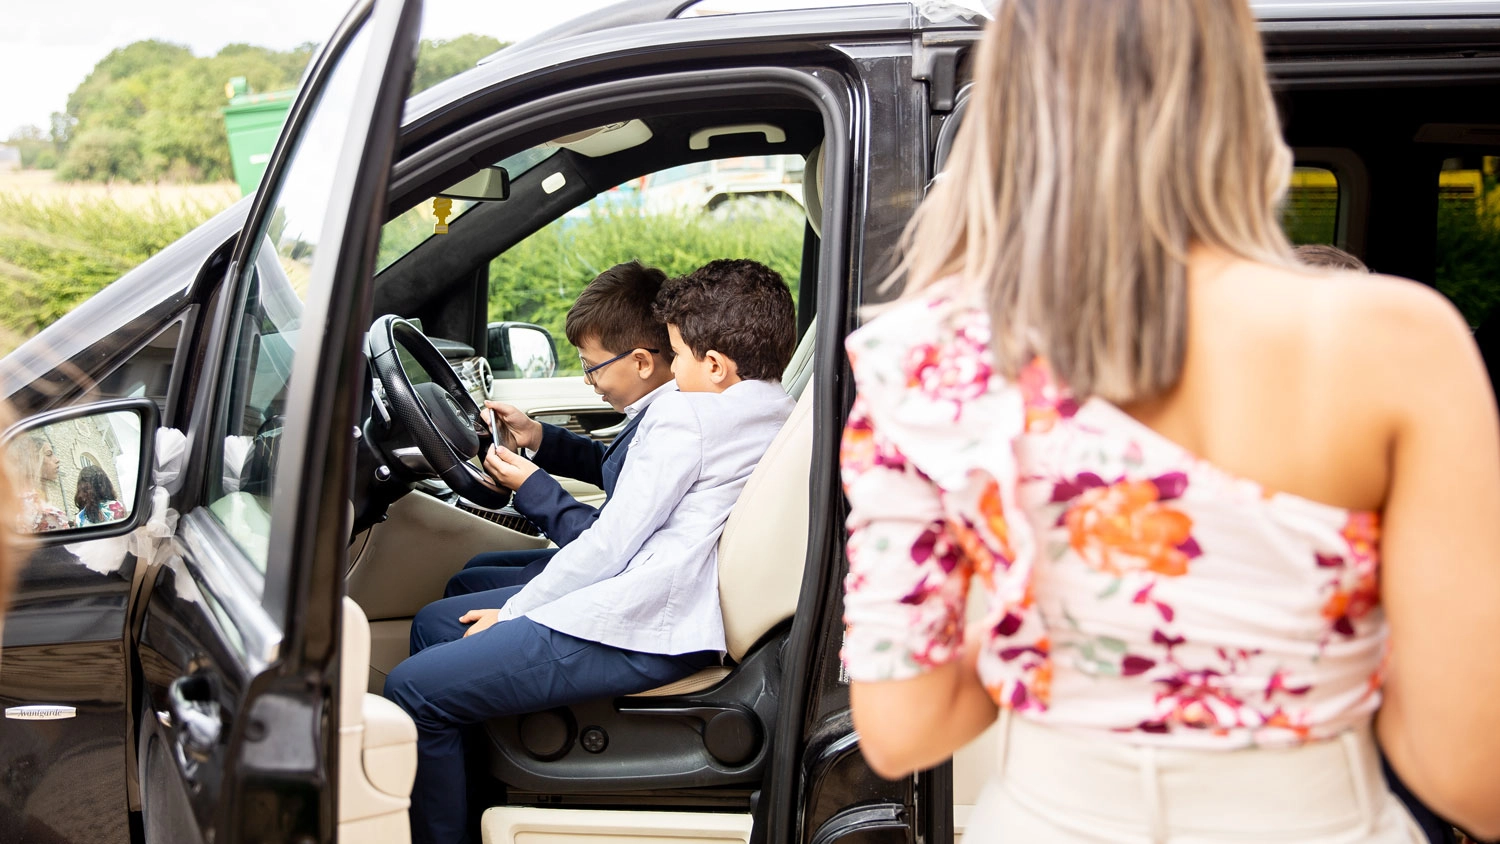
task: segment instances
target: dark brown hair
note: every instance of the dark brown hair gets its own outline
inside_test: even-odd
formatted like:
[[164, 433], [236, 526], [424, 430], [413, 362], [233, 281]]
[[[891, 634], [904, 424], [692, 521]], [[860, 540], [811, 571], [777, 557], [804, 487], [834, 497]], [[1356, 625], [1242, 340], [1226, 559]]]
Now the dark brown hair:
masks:
[[655, 349], [668, 361], [673, 357], [665, 324], [653, 313], [653, 304], [666, 279], [664, 271], [632, 261], [613, 266], [600, 274], [585, 288], [566, 316], [565, 333], [569, 342], [578, 348], [591, 339], [612, 353], [625, 353], [638, 348]]
[[711, 349], [733, 360], [741, 379], [779, 380], [795, 350], [797, 340], [794, 308], [790, 291], [780, 275], [761, 263], [744, 259], [723, 259], [710, 262], [689, 275], [666, 282], [657, 298], [655, 312], [662, 321], [676, 326], [683, 340], [699, 360]]
[[1360, 272], [1369, 272], [1367, 265], [1357, 257], [1346, 251], [1327, 244], [1304, 244], [1294, 248], [1294, 253], [1301, 262], [1310, 266], [1349, 270]]
[[116, 494], [110, 479], [101, 467], [94, 465], [85, 465], [80, 471], [76, 484], [74, 504], [92, 525], [105, 520], [100, 506], [116, 499]]

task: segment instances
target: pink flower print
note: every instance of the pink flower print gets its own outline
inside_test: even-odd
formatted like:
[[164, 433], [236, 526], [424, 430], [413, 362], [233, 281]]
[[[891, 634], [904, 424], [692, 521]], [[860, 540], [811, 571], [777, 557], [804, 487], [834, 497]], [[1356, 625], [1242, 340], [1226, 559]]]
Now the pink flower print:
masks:
[[1021, 370], [1017, 380], [1022, 393], [1026, 414], [1025, 432], [1030, 433], [1041, 433], [1051, 430], [1060, 420], [1072, 418], [1078, 412], [1079, 404], [1065, 388], [1059, 385], [1054, 377], [1049, 364], [1044, 358], [1038, 357]]
[[986, 686], [991, 698], [1000, 706], [1022, 711], [1042, 712], [1049, 708], [1053, 669], [1050, 657], [1050, 642], [1044, 635], [1032, 644], [1002, 649], [998, 654], [1002, 661], [1011, 665], [1018, 674], [1013, 674], [1004, 681]]
[[955, 403], [955, 415], [960, 404], [981, 397], [988, 388], [992, 372], [987, 348], [964, 342], [960, 335], [945, 348], [930, 344], [913, 346], [904, 365], [908, 375], [907, 386], [917, 388], [930, 399]]
[[1294, 686], [1288, 684], [1286, 678], [1286, 672], [1282, 670], [1276, 670], [1269, 679], [1265, 691], [1265, 701], [1269, 702], [1275, 694], [1282, 693], [1298, 696], [1304, 695], [1311, 691], [1312, 685]]
[[1199, 671], [1187, 671], [1157, 681], [1164, 689], [1155, 697], [1158, 708], [1158, 722], [1180, 724], [1186, 727], [1224, 732], [1230, 727], [1241, 726], [1243, 722], [1241, 711], [1244, 705], [1222, 682], [1222, 676], [1216, 671], [1208, 669]]
[[905, 457], [888, 442], [877, 436], [861, 401], [857, 400], [842, 435], [840, 451], [840, 464], [846, 476], [862, 474], [873, 468], [880, 467], [899, 470], [907, 467]]
[[1175, 619], [1175, 610], [1164, 602], [1152, 598], [1151, 593], [1157, 581], [1153, 580], [1135, 594], [1131, 602], [1135, 604], [1144, 604], [1149, 603], [1155, 607], [1164, 620], [1169, 623]]
[[910, 550], [911, 559], [919, 565], [935, 562], [939, 565], [944, 573], [952, 573], [962, 561], [958, 546], [952, 542], [945, 529], [939, 522], [928, 526], [914, 542]]

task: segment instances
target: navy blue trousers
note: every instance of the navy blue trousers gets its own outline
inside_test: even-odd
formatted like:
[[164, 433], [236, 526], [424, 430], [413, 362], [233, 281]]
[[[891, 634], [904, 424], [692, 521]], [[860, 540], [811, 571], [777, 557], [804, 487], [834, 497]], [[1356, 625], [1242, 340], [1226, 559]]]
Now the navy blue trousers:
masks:
[[478, 635], [463, 637], [468, 626], [457, 620], [471, 609], [499, 609], [521, 586], [451, 596], [428, 605], [414, 619], [411, 636], [412, 656], [398, 665], [388, 677], [383, 694], [412, 716], [418, 730], [418, 768], [412, 795], [411, 820], [413, 844], [466, 844], [470, 841], [464, 755], [464, 730], [483, 721], [649, 689], [682, 678], [718, 661], [717, 653], [703, 652], [672, 656], [628, 651], [560, 633], [523, 617], [495, 624]]
[[523, 585], [539, 574], [559, 549], [555, 548], [481, 553], [467, 562], [462, 570], [451, 577], [445, 588], [444, 598], [489, 590]]

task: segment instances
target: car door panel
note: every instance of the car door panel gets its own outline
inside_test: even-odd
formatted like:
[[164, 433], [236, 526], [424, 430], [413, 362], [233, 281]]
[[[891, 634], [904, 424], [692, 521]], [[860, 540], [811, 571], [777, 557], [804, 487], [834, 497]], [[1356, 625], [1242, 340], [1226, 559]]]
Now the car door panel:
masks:
[[352, 439], [331, 437], [327, 431], [353, 431], [362, 386], [368, 384], [358, 343], [367, 308], [377, 220], [416, 48], [420, 0], [359, 0], [313, 64], [288, 120], [215, 300], [218, 307], [201, 356], [205, 363], [189, 428], [183, 488], [173, 503], [184, 511], [168, 557], [152, 584], [140, 638], [144, 714], [139, 744], [144, 832], [150, 840], [235, 842], [332, 839], [337, 833], [337, 651], [341, 616], [340, 593], [348, 537]]
[[[42, 840], [65, 842], [129, 842], [128, 801], [124, 764], [129, 715], [124, 682], [127, 670], [124, 636], [134, 562], [124, 554], [122, 538], [37, 549], [22, 569], [4, 625], [4, 653], [0, 660], [0, 705], [8, 710], [0, 729], [0, 841]], [[52, 707], [63, 717], [35, 720], [15, 707]], [[106, 545], [119, 551], [112, 561], [104, 558], [106, 550], [83, 549], [83, 545]], [[105, 571], [89, 568], [74, 550], [90, 554]]]

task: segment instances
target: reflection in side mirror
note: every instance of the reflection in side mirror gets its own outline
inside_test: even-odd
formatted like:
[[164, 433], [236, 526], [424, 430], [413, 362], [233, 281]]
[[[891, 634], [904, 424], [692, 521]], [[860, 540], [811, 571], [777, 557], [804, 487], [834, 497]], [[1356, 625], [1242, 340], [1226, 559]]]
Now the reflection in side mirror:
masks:
[[547, 378], [555, 374], [558, 364], [555, 341], [546, 329], [535, 324], [515, 322], [499, 322], [489, 324], [486, 356], [496, 379]]
[[156, 421], [156, 407], [150, 400], [128, 399], [57, 411], [23, 421], [5, 434], [3, 449], [5, 468], [20, 499], [3, 509], [14, 514], [16, 531], [25, 534], [78, 534], [77, 539], [128, 532], [137, 522], [151, 482], [147, 473]]
[[510, 194], [510, 184], [508, 172], [502, 167], [492, 165], [485, 168], [471, 176], [439, 192], [438, 196], [456, 199], [480, 201], [502, 201], [508, 199]]

